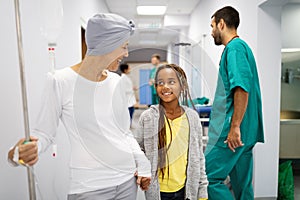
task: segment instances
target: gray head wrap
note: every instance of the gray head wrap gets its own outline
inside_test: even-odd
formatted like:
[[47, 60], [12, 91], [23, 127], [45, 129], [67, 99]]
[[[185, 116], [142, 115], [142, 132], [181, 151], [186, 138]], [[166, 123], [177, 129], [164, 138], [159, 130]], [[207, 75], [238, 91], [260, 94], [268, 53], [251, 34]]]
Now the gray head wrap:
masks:
[[86, 30], [86, 33], [87, 55], [103, 55], [111, 52], [125, 43], [134, 32], [134, 23], [131, 21], [129, 21], [122, 17], [118, 15], [114, 14], [97, 14], [90, 19], [89, 19]]

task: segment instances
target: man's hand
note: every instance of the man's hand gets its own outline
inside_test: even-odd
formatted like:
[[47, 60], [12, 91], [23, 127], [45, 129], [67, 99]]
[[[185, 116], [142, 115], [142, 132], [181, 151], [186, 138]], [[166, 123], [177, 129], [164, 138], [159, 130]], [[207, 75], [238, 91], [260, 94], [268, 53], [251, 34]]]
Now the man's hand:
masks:
[[243, 89], [240, 87], [236, 87], [234, 90], [234, 110], [232, 118], [230, 127], [231, 127], [226, 140], [225, 139], [224, 143], [227, 143], [229, 148], [234, 152], [235, 152], [235, 148], [237, 148], [244, 145], [241, 140], [241, 137], [240, 126], [247, 108], [248, 102], [248, 98], [249, 94]]
[[227, 143], [229, 149], [231, 149], [234, 153], [235, 151], [235, 149], [239, 147], [244, 145], [241, 140], [241, 136], [240, 129], [239, 127], [232, 127], [230, 130], [230, 131], [227, 138], [224, 142], [225, 143]]

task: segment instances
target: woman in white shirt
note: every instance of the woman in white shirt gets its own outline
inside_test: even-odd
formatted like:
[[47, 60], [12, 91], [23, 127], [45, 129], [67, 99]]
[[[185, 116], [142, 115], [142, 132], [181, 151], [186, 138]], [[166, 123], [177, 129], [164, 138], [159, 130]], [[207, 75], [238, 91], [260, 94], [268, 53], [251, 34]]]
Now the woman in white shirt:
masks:
[[8, 152], [8, 159], [15, 165], [24, 164], [32, 166], [37, 162], [39, 153], [43, 152], [52, 143], [60, 119], [63, 123], [70, 139], [71, 148], [70, 171], [70, 186], [68, 200], [85, 199], [118, 199], [131, 200], [136, 198], [137, 184], [143, 183], [142, 189], [146, 189], [150, 182], [150, 165], [130, 131], [130, 122], [127, 107], [127, 102], [122, 84], [118, 75], [109, 71], [116, 71], [123, 58], [128, 56], [128, 40], [133, 31], [134, 23], [114, 14], [97, 14], [88, 21], [86, 32], [87, 53], [83, 61], [76, 65], [59, 70], [52, 74], [48, 74], [47, 82], [42, 107], [39, 114], [37, 124], [31, 133], [31, 141], [25, 143], [23, 138]]
[[132, 121], [132, 119], [134, 111], [134, 105], [136, 104], [136, 100], [134, 90], [132, 81], [128, 75], [129, 74], [131, 69], [129, 65], [127, 64], [121, 64], [120, 67], [119, 67], [122, 73], [121, 76], [122, 84], [124, 84], [124, 86], [126, 97], [128, 101], [128, 108], [130, 116], [130, 120]]

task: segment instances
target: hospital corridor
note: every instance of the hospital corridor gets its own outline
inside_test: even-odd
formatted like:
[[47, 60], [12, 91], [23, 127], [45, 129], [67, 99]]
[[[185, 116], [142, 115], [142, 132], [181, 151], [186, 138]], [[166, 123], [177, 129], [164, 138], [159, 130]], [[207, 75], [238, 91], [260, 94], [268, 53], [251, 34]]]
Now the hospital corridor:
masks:
[[299, 34], [300, 0], [229, 0], [225, 1], [211, 0], [87, 0], [1, 0], [0, 8], [2, 71], [0, 75], [2, 96], [0, 105], [1, 109], [0, 182], [0, 200], [109, 200], [290, 200], [300, 200], [300, 43]]

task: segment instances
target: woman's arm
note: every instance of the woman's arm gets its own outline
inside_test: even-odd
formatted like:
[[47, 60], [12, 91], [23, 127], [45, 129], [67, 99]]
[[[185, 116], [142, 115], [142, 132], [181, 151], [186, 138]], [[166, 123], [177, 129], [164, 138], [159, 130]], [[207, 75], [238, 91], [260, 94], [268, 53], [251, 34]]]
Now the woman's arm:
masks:
[[38, 117], [36, 121], [35, 128], [31, 132], [31, 140], [24, 143], [26, 139], [20, 139], [13, 148], [10, 149], [8, 153], [8, 158], [11, 163], [16, 166], [21, 162], [21, 164], [26, 164], [31, 165], [35, 164], [38, 160], [38, 154], [46, 150], [47, 148], [52, 142], [56, 134], [56, 129], [59, 122], [59, 118], [61, 114], [61, 93], [58, 81], [55, 79], [54, 75], [49, 73], [47, 76], [46, 84], [42, 98], [42, 102]]

